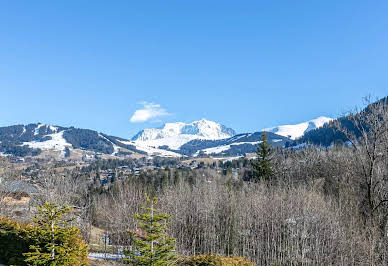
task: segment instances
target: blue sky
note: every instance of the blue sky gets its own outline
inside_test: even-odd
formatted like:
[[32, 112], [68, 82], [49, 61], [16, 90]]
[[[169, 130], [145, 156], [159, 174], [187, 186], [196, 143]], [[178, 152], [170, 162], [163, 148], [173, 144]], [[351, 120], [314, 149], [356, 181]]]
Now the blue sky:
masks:
[[336, 116], [360, 104], [363, 96], [382, 97], [388, 95], [388, 1], [95, 1], [0, 1], [0, 125], [6, 125], [37, 122], [94, 129], [106, 133], [128, 138], [144, 127], [156, 127], [165, 122], [178, 121], [190, 122], [202, 118], [218, 121], [240, 132], [250, 132], [275, 125], [301, 122], [321, 115]]

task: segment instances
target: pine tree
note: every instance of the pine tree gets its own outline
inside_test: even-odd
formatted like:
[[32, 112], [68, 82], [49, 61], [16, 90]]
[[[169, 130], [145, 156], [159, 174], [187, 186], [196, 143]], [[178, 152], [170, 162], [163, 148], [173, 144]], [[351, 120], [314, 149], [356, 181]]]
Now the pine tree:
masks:
[[32, 252], [25, 253], [22, 255], [26, 256], [26, 262], [31, 265], [87, 265], [87, 246], [81, 238], [79, 229], [68, 225], [71, 220], [67, 220], [62, 217], [71, 211], [69, 206], [59, 207], [54, 203], [50, 202], [46, 202], [43, 206], [38, 206], [38, 212], [32, 219], [36, 225], [36, 228], [31, 237], [34, 244], [29, 247]]
[[139, 228], [136, 232], [129, 231], [133, 238], [133, 244], [130, 250], [125, 250], [124, 253], [129, 258], [124, 259], [124, 262], [134, 265], [146, 265], [151, 266], [168, 265], [172, 265], [176, 259], [176, 255], [174, 253], [175, 247], [175, 239], [168, 236], [166, 232], [167, 228], [167, 220], [171, 217], [168, 214], [162, 213], [155, 208], [157, 202], [157, 198], [149, 198], [146, 193], [146, 200], [149, 207], [143, 206], [144, 214], [137, 214], [134, 215], [135, 219], [139, 220], [138, 224]]
[[262, 132], [262, 141], [258, 144], [257, 153], [256, 151], [257, 159], [252, 161], [253, 179], [255, 182], [259, 182], [261, 180], [269, 180], [272, 174], [271, 161], [270, 154], [271, 156], [271, 151], [270, 146], [267, 141], [267, 136], [265, 132]]

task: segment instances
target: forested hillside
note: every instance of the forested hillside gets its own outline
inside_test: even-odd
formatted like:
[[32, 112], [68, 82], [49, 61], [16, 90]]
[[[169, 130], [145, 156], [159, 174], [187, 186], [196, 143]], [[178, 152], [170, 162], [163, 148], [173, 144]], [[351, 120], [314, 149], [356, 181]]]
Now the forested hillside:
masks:
[[344, 128], [350, 133], [355, 135], [360, 138], [361, 135], [360, 128], [368, 128], [368, 124], [363, 124], [362, 117], [367, 115], [374, 106], [380, 103], [388, 105], [388, 96], [381, 99], [375, 103], [371, 103], [367, 98], [366, 101], [367, 107], [359, 112], [355, 111], [345, 116], [339, 118], [326, 124], [320, 128], [312, 130], [306, 133], [300, 138], [293, 142], [293, 145], [304, 143], [308, 143], [318, 145], [329, 146], [333, 144], [343, 143], [347, 141], [347, 137], [343, 133], [338, 127]]

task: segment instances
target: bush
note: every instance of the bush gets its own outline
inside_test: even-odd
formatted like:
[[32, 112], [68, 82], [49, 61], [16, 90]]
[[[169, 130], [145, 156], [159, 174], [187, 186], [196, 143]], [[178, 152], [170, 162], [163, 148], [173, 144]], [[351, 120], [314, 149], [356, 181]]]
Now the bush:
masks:
[[[4, 217], [0, 217], [0, 264], [11, 265], [18, 265], [22, 266], [30, 264], [25, 262], [28, 253], [36, 251], [32, 247], [34, 246], [39, 249], [44, 249], [46, 243], [42, 241], [43, 235], [39, 227], [24, 223], [20, 223]], [[62, 248], [63, 250], [66, 249], [68, 253], [68, 257], [72, 257], [77, 256], [71, 262], [71, 264], [56, 264], [59, 265], [88, 265], [87, 254], [87, 247], [81, 237], [78, 228], [74, 227], [69, 227], [66, 229], [72, 231], [71, 237], [67, 237], [63, 242], [64, 237], [58, 239], [58, 246]], [[33, 264], [37, 266], [42, 264]]]
[[28, 265], [25, 261], [24, 253], [29, 251], [29, 247], [32, 243], [30, 236], [34, 228], [31, 225], [23, 224], [13, 221], [11, 219], [0, 217], [0, 264], [11, 265]]

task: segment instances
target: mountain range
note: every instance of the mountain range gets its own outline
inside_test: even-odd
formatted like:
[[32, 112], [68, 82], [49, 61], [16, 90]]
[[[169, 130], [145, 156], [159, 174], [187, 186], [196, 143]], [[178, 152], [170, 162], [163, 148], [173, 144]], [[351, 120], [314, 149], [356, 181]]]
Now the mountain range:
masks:
[[205, 156], [239, 156], [256, 151], [257, 145], [261, 140], [261, 131], [267, 131], [268, 142], [275, 146], [288, 146], [297, 138], [314, 129], [322, 127], [323, 123], [332, 120], [326, 116], [295, 125], [286, 125], [265, 129], [252, 133], [237, 134], [234, 130], [218, 123], [204, 119], [190, 123], [179, 122], [166, 124], [160, 128], [143, 129], [131, 139], [127, 139], [113, 136], [87, 129], [82, 129], [41, 124], [17, 125], [5, 127], [0, 127], [0, 154], [11, 154], [23, 157], [27, 156], [54, 155], [60, 158], [88, 158], [95, 155], [101, 155], [117, 157], [136, 156], [188, 157]]

